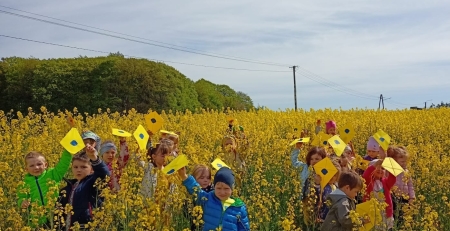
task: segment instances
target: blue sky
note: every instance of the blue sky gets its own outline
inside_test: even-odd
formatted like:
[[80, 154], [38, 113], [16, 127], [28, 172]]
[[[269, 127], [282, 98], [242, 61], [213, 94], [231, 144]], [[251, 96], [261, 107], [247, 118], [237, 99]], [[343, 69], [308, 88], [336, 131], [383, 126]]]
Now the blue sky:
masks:
[[[203, 52], [283, 64], [285, 66], [271, 66], [220, 59], [156, 47], [76, 30], [0, 13], [0, 34], [72, 46], [111, 52], [120, 52], [126, 55], [162, 60], [225, 67], [282, 71], [287, 72], [251, 72], [206, 68], [168, 63], [194, 81], [203, 78], [215, 83], [226, 84], [236, 90], [246, 92], [253, 100], [255, 105], [263, 105], [275, 110], [294, 107], [292, 70], [288, 66], [296, 65], [301, 67], [297, 72], [297, 99], [299, 108], [377, 108], [379, 94], [392, 98], [385, 101], [385, 107], [392, 109], [423, 105], [426, 100], [433, 100], [427, 103], [450, 102], [450, 1], [356, 1], [352, 0], [332, 1], [301, 1], [297, 0], [271, 1], [242, 0], [238, 1], [206, 1], [202, 0], [182, 1], [139, 0], [131, 1], [103, 0], [57, 1], [5, 0], [1, 5], [65, 20], [199, 50]], [[0, 57], [12, 56], [46, 58], [86, 56], [99, 56], [99, 53], [38, 44], [0, 37]], [[23, 14], [28, 14], [0, 7], [1, 10]], [[322, 84], [324, 79], [333, 83]]]

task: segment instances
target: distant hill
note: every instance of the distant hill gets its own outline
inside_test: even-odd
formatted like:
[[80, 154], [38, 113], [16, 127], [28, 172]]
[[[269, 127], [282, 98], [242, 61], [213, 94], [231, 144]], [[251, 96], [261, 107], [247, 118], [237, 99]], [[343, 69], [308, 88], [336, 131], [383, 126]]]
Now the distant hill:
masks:
[[172, 67], [162, 63], [153, 62], [145, 59], [124, 58], [122, 54], [118, 53], [103, 57], [90, 58], [86, 57], [50, 59], [45, 60], [15, 57], [2, 58], [0, 62], [0, 110], [9, 111], [10, 109], [26, 111], [29, 106], [35, 109], [45, 106], [51, 111], [55, 111], [67, 109], [71, 110], [76, 106], [80, 112], [96, 113], [99, 108], [109, 108], [113, 111], [121, 111], [133, 108], [140, 112], [145, 112], [149, 109], [158, 111], [165, 110], [183, 111], [187, 109], [192, 110], [199, 108], [221, 109], [229, 107], [238, 110], [247, 110], [254, 107], [250, 97], [242, 92], [237, 92], [226, 85], [218, 85], [203, 79], [194, 82]]

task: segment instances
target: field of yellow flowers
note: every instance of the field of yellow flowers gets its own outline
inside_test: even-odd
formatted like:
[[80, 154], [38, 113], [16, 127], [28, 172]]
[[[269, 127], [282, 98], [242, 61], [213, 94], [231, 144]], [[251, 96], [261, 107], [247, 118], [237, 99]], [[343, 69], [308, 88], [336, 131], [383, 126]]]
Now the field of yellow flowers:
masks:
[[[353, 110], [340, 110], [280, 111], [262, 110], [246, 112], [232, 111], [225, 113], [207, 110], [179, 112], [162, 112], [161, 116], [165, 119], [164, 129], [181, 132], [179, 150], [190, 158], [190, 167], [197, 163], [208, 164], [217, 154], [222, 152], [221, 142], [228, 124], [226, 120], [227, 116], [233, 116], [244, 129], [250, 143], [244, 154], [248, 169], [242, 177], [242, 186], [235, 190], [248, 206], [252, 230], [305, 230], [302, 217], [298, 171], [291, 166], [289, 157], [292, 149], [288, 146], [294, 134], [293, 128], [298, 126], [314, 131], [317, 120], [335, 120], [339, 126], [351, 122], [357, 132], [353, 144], [358, 154], [364, 155], [367, 139], [380, 128], [392, 137], [391, 143], [406, 146], [410, 154], [409, 169], [413, 176], [416, 189], [417, 199], [413, 207], [406, 212], [404, 230], [450, 230], [450, 204], [449, 200], [450, 176], [449, 172], [450, 166], [450, 109], [381, 111], [355, 109]], [[0, 112], [0, 230], [31, 230], [26, 223], [28, 214], [17, 207], [16, 189], [25, 174], [24, 155], [31, 150], [36, 150], [45, 154], [51, 168], [59, 160], [62, 147], [59, 142], [70, 129], [66, 119], [68, 114], [73, 114], [78, 130], [92, 130], [105, 140], [119, 140], [111, 134], [111, 128], [118, 128], [133, 132], [139, 124], [145, 125], [144, 115], [132, 110], [125, 112], [104, 112], [99, 109], [99, 113], [94, 115], [80, 113], [75, 109], [71, 112], [50, 113], [43, 106], [40, 112]], [[143, 201], [139, 194], [143, 171], [132, 157], [121, 178], [121, 189], [117, 194], [104, 190], [105, 202], [103, 208], [95, 211], [95, 221], [91, 226], [98, 230], [190, 230], [189, 221], [184, 214], [185, 190], [181, 185], [173, 195], [156, 195], [162, 200], [166, 200], [170, 205], [170, 209], [164, 209], [150, 201]], [[198, 221], [202, 212], [198, 207], [187, 206]], [[137, 150], [137, 143], [130, 137], [128, 141], [131, 150]], [[180, 180], [174, 176], [167, 179], [180, 184]], [[50, 209], [52, 216], [57, 217], [57, 213]], [[158, 140], [158, 135], [152, 139]]]

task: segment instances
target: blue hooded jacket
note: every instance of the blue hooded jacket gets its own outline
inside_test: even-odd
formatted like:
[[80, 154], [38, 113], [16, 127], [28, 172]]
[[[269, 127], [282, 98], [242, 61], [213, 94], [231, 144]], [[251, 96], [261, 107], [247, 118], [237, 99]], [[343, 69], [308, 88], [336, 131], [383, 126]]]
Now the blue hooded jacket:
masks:
[[215, 230], [220, 227], [225, 231], [249, 231], [250, 228], [247, 210], [245, 205], [243, 201], [238, 198], [232, 198], [236, 202], [226, 208], [224, 212], [222, 203], [220, 199], [216, 197], [214, 191], [208, 192], [203, 191], [198, 184], [193, 176], [189, 175], [187, 179], [183, 181], [183, 184], [191, 195], [195, 193], [197, 194], [196, 200], [197, 204], [202, 206], [203, 210], [203, 220], [204, 222], [203, 231]]
[[310, 175], [309, 166], [305, 163], [301, 161], [297, 160], [300, 153], [300, 149], [294, 149], [291, 154], [291, 158], [290, 156], [291, 162], [293, 167], [301, 169], [300, 170], [300, 180], [301, 184], [302, 194], [299, 199], [303, 199], [309, 192], [308, 187], [309, 189], [309, 183], [308, 179]]

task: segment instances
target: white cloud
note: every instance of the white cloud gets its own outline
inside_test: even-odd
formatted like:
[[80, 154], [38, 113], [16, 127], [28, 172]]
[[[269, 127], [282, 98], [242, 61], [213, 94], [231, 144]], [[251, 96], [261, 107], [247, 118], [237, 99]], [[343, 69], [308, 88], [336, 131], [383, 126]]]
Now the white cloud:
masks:
[[[447, 99], [446, 89], [450, 86], [448, 75], [450, 68], [450, 19], [447, 15], [450, 10], [450, 4], [446, 1], [374, 1], [370, 2], [352, 1], [261, 1], [247, 0], [236, 2], [224, 2], [198, 0], [186, 2], [174, 1], [112, 1], [108, 0], [64, 2], [54, 0], [41, 2], [29, 1], [18, 2], [10, 0], [1, 4], [32, 12], [137, 36], [201, 50], [206, 52], [299, 66], [341, 85], [376, 97], [382, 94], [404, 104], [416, 104], [431, 98], [438, 102]], [[205, 68], [168, 63], [193, 80], [204, 78], [213, 82], [230, 85], [234, 89], [248, 93], [254, 100], [256, 104], [265, 105], [273, 109], [294, 107], [292, 71], [286, 67], [267, 66], [219, 59], [155, 47], [33, 21], [0, 13], [0, 26], [2, 34], [99, 50], [114, 52], [119, 51], [128, 55], [206, 65], [253, 69], [283, 70], [287, 73], [247, 72]], [[378, 101], [365, 99], [340, 92], [312, 81], [297, 73], [299, 106], [307, 108], [338, 107], [378, 107]], [[0, 38], [0, 56], [32, 56], [41, 58], [62, 57], [72, 57], [80, 55], [95, 56], [100, 54]], [[345, 93], [351, 92], [339, 87]]]

